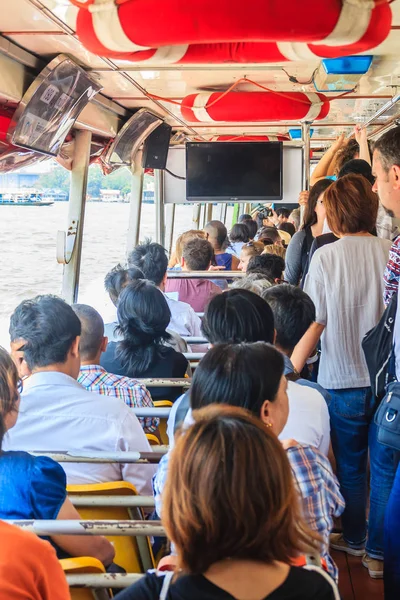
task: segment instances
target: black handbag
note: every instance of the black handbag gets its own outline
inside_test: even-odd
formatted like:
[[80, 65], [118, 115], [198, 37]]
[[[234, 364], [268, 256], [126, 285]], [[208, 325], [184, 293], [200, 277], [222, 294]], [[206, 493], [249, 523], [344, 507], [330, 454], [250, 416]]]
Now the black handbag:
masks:
[[400, 382], [394, 381], [389, 383], [386, 389], [386, 393], [377, 410], [375, 416], [375, 422], [377, 426], [377, 440], [381, 443], [400, 452]]

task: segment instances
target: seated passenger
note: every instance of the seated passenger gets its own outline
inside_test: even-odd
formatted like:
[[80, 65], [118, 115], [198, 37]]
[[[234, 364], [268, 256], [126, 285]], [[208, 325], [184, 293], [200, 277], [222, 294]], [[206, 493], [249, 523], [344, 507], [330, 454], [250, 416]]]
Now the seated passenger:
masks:
[[[123, 377], [107, 372], [100, 364], [100, 359], [108, 344], [108, 339], [104, 335], [104, 323], [99, 313], [87, 305], [77, 304], [71, 306], [81, 322], [80, 352], [81, 360], [81, 366], [78, 378], [78, 382], [89, 391], [124, 400], [127, 406], [131, 408], [137, 408], [154, 407], [151, 395], [144, 385], [134, 379]], [[146, 433], [150, 433], [157, 430], [159, 423], [159, 419], [153, 418], [138, 418]]]
[[[171, 458], [170, 469], [164, 494], [163, 519], [167, 534], [177, 551], [175, 579], [169, 575], [150, 572], [140, 581], [120, 594], [121, 600], [157, 600], [162, 597], [169, 600], [186, 599], [219, 600], [231, 598], [250, 600], [257, 598], [280, 600], [332, 600], [339, 598], [335, 584], [323, 571], [313, 572], [292, 565], [294, 560], [305, 553], [315, 552], [320, 537], [308, 527], [300, 510], [289, 461], [273, 432], [287, 410], [286, 383], [283, 377], [265, 398], [273, 398], [273, 402], [263, 401], [252, 416], [238, 408], [216, 406], [196, 411], [193, 425], [180, 436]], [[282, 417], [275, 417], [279, 410], [272, 405], [280, 406]]]
[[251, 273], [245, 277], [236, 280], [231, 287], [231, 289], [244, 289], [253, 292], [261, 297], [264, 290], [269, 288], [274, 285], [272, 282], [261, 273]]
[[206, 238], [210, 243], [213, 249], [216, 263], [217, 266], [225, 267], [226, 271], [237, 270], [239, 263], [239, 259], [235, 256], [227, 252], [226, 249], [229, 243], [227, 230], [224, 224], [220, 221], [215, 220], [208, 222], [204, 230]]
[[287, 208], [283, 207], [278, 207], [274, 209], [272, 209], [272, 215], [271, 219], [275, 226], [278, 227], [284, 223], [287, 223], [291, 213], [291, 210]]
[[[172, 292], [178, 292], [178, 299], [191, 305], [196, 312], [204, 312], [205, 307], [213, 296], [221, 293], [221, 289], [209, 279], [196, 279], [167, 279], [165, 289], [167, 293]], [[208, 241], [201, 239], [193, 239], [184, 246], [182, 254], [182, 269], [184, 272], [197, 271], [208, 271], [211, 265], [211, 261], [213, 254], [212, 246]]]
[[168, 262], [168, 270], [181, 270], [181, 263], [183, 246], [189, 241], [199, 238], [201, 239], [205, 239], [205, 234], [203, 230], [189, 230], [179, 235], [176, 241], [175, 248], [172, 252], [170, 258]]
[[[65, 472], [59, 464], [49, 458], [42, 456], [36, 457], [22, 451], [0, 451], [0, 519], [7, 520], [27, 519], [40, 520], [79, 520], [80, 516], [67, 496]], [[15, 364], [9, 354], [0, 346], [0, 449], [7, 431], [14, 427], [18, 419], [20, 400], [19, 388], [21, 384]], [[114, 558], [114, 547], [102, 536], [94, 536], [55, 535], [50, 538], [57, 551], [59, 558], [74, 556], [93, 556], [108, 566]], [[0, 574], [1, 591], [4, 591], [4, 581]], [[21, 562], [22, 556], [14, 557], [16, 563]], [[3, 550], [5, 541], [2, 536], [0, 546]], [[2, 562], [0, 549], [0, 573]], [[51, 557], [50, 550], [44, 553]], [[42, 546], [38, 544], [39, 552]], [[17, 598], [12, 595], [7, 598]]]
[[[195, 372], [190, 393], [191, 408], [195, 410], [214, 404], [227, 404], [247, 409], [268, 426], [275, 435], [282, 437], [291, 406], [290, 399], [288, 406], [287, 391], [288, 384], [284, 376], [284, 363], [282, 355], [270, 345], [264, 343], [246, 344], [221, 344], [211, 348], [200, 363]], [[339, 516], [344, 508], [344, 502], [339, 490], [339, 486], [328, 460], [320, 451], [307, 445], [300, 445], [298, 441], [287, 440], [282, 442], [286, 450], [297, 489], [302, 500], [303, 514], [308, 526], [321, 537], [320, 551], [328, 566], [329, 573], [336, 578], [338, 573], [336, 566], [329, 554], [329, 536], [333, 527], [333, 518]], [[162, 494], [169, 468], [168, 463], [175, 450], [162, 457], [154, 482], [157, 513], [163, 517], [162, 503], [163, 499]], [[252, 474], [256, 463], [261, 466], [265, 461], [247, 459]], [[179, 515], [184, 506], [175, 504], [175, 515]], [[224, 463], [220, 462], [221, 473], [224, 472]], [[224, 508], [229, 511], [229, 504]], [[172, 471], [172, 479], [176, 476]]]
[[264, 243], [251, 241], [243, 245], [240, 256], [240, 261], [238, 265], [238, 270], [246, 272], [248, 264], [251, 258], [259, 255], [263, 252], [264, 248]]
[[41, 540], [34, 534], [0, 521], [0, 538], [2, 542], [0, 546], [0, 600], [70, 600], [69, 587], [62, 569], [54, 550], [48, 542]]
[[283, 273], [285, 266], [285, 262], [283, 258], [274, 254], [260, 254], [262, 255], [251, 258], [248, 264], [246, 272], [247, 274], [256, 273], [261, 273], [273, 283], [280, 283], [283, 278]]
[[283, 231], [290, 235], [290, 238], [292, 238], [296, 232], [296, 228], [295, 227], [292, 223], [288, 222], [284, 222], [278, 226], [278, 231]]
[[142, 271], [136, 267], [128, 268], [128, 269], [119, 264], [107, 273], [104, 282], [105, 289], [109, 295], [112, 302], [115, 307], [115, 317], [112, 322], [104, 324], [104, 332], [109, 341], [118, 341], [118, 323], [116, 313], [116, 309], [121, 291], [132, 281], [139, 279], [144, 279], [145, 277]]
[[236, 223], [232, 228], [230, 232], [229, 237], [230, 244], [227, 249], [227, 253], [233, 254], [237, 257], [239, 257], [242, 248], [244, 244], [250, 242], [250, 236], [249, 229], [245, 223]]
[[[274, 322], [271, 308], [263, 299], [246, 290], [238, 289], [233, 289], [213, 299], [208, 306], [205, 313], [202, 326], [204, 335], [213, 346], [220, 344], [262, 341], [273, 344], [275, 336]], [[293, 437], [301, 444], [313, 446], [325, 454], [329, 452], [329, 422], [324, 399], [318, 391], [309, 387], [306, 394], [303, 387], [293, 380], [293, 365], [285, 365], [285, 375], [289, 377], [288, 393], [290, 410], [287, 424], [282, 434], [282, 439]], [[173, 443], [173, 433], [178, 425], [184, 420], [189, 409], [189, 390], [172, 410], [168, 422], [168, 433], [171, 446]]]
[[262, 254], [273, 254], [279, 256], [283, 259], [285, 260], [286, 256], [286, 248], [283, 248], [285, 247], [274, 244], [265, 244], [264, 247]]
[[[138, 280], [125, 287], [120, 296], [117, 312], [121, 341], [109, 343], [100, 360], [101, 366], [108, 372], [132, 378], [183, 378], [189, 366], [185, 357], [163, 343], [170, 338], [166, 330], [171, 318], [171, 314], [164, 296], [154, 284], [145, 280]], [[153, 388], [152, 400], [174, 400], [181, 392], [181, 388]]]
[[168, 325], [168, 330], [176, 333], [181, 336], [190, 336], [197, 337], [201, 336], [201, 321], [189, 303], [171, 298], [166, 294], [167, 276], [168, 260], [166, 250], [159, 244], [146, 241], [137, 245], [128, 257], [128, 261], [131, 268], [135, 265], [143, 271], [145, 278], [152, 282], [163, 292], [169, 308], [171, 312], [171, 319]]
[[256, 240], [265, 243], [270, 243], [275, 244], [279, 246], [284, 246], [283, 241], [278, 229], [271, 227], [264, 227], [260, 229], [257, 233]]
[[[12, 341], [19, 340], [24, 342], [22, 348], [27, 366], [32, 374], [25, 382], [21, 398], [21, 408], [17, 425], [7, 434], [4, 445], [6, 450], [16, 450], [54, 452], [65, 451], [83, 452], [152, 451], [136, 415], [119, 398], [112, 402], [103, 396], [87, 391], [76, 381], [80, 368], [79, 346], [81, 327], [79, 319], [69, 305], [59, 298], [48, 295], [24, 301], [15, 309], [10, 322], [10, 336]], [[153, 465], [106, 463], [102, 464], [78, 463], [63, 463], [69, 484], [85, 484], [125, 480], [135, 485], [140, 494], [148, 494], [151, 488], [150, 483], [154, 470]]]

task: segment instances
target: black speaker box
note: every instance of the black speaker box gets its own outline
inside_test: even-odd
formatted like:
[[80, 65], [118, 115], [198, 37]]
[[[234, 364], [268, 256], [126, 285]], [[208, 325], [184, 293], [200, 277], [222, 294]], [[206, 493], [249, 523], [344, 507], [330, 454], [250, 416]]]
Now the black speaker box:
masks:
[[165, 123], [162, 123], [147, 137], [144, 143], [143, 150], [142, 164], [143, 168], [158, 169], [165, 169], [166, 165], [172, 128], [171, 126]]

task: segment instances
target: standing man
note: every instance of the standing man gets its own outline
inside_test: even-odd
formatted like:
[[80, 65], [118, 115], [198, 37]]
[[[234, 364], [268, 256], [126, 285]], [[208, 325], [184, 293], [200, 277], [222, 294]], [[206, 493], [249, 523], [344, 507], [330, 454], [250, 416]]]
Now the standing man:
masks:
[[[381, 202], [390, 217], [400, 218], [400, 126], [390, 130], [381, 137], [375, 145], [373, 156], [373, 174], [376, 178], [373, 189], [379, 196]], [[384, 533], [385, 531], [384, 566], [385, 600], [396, 600], [399, 596], [400, 586], [400, 467], [399, 465], [386, 510]], [[399, 289], [400, 273], [400, 235], [394, 242], [390, 251], [388, 264], [385, 273], [385, 302], [389, 302], [392, 293]], [[399, 301], [397, 311], [394, 333], [394, 346], [396, 362], [396, 377], [400, 382], [400, 303]]]

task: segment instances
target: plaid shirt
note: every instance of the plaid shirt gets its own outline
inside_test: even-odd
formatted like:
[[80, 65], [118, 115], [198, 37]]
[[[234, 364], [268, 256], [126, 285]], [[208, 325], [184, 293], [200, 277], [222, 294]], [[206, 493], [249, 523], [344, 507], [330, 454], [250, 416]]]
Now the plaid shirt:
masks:
[[397, 292], [399, 287], [400, 273], [400, 234], [393, 243], [389, 253], [389, 259], [384, 274], [384, 282], [385, 286], [384, 291], [384, 302], [386, 306], [389, 304], [393, 294]]
[[[104, 368], [99, 365], [82, 365], [79, 374], [78, 381], [86, 390], [96, 392], [100, 394], [120, 398], [131, 408], [139, 408], [154, 407], [152, 399], [150, 394], [146, 387], [134, 379], [109, 373]], [[147, 417], [138, 419], [146, 433], [150, 433], [157, 430], [159, 423], [159, 418], [154, 418]]]
[[[312, 530], [320, 534], [322, 539], [321, 550], [321, 556], [326, 560], [329, 572], [338, 581], [338, 569], [329, 554], [329, 536], [333, 528], [333, 518], [341, 515], [344, 509], [345, 503], [339, 489], [339, 485], [328, 460], [320, 451], [309, 446], [297, 445], [286, 450], [297, 489], [301, 496], [304, 517], [306, 522]], [[162, 492], [164, 488], [167, 476], [170, 452], [160, 460], [157, 473], [153, 478], [153, 489], [155, 497], [156, 512], [160, 517], [162, 505]]]

